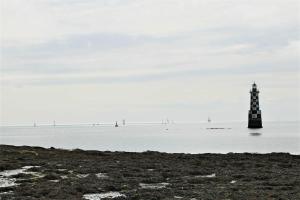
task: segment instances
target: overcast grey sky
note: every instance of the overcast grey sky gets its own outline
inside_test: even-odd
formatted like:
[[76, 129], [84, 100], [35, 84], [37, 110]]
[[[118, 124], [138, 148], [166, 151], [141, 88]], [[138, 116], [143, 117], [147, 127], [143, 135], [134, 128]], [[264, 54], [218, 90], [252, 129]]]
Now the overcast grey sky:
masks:
[[1, 125], [44, 123], [51, 123], [55, 120], [59, 123], [84, 123], [109, 122], [125, 118], [129, 121], [159, 121], [164, 118], [180, 121], [192, 122], [203, 121], [209, 116], [215, 121], [237, 120], [246, 122], [249, 105], [249, 92], [252, 82], [256, 81], [261, 92], [260, 96], [263, 121], [283, 120], [300, 120], [300, 82], [299, 61], [300, 45], [299, 34], [300, 16], [299, 1], [293, 0], [115, 0], [1, 0], [1, 46]]

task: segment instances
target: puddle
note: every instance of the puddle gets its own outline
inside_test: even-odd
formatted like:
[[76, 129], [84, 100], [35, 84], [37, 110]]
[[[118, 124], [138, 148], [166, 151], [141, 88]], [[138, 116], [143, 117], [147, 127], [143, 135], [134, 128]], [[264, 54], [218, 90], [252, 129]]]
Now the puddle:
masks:
[[10, 187], [18, 185], [19, 184], [14, 183], [16, 182], [16, 179], [14, 178], [1, 178], [0, 176], [0, 188], [6, 187]]
[[85, 178], [89, 176], [89, 174], [77, 174], [76, 176], [79, 178]]
[[59, 180], [49, 180], [50, 182], [54, 182], [55, 183], [59, 182]]
[[164, 188], [171, 183], [149, 183], [151, 184], [144, 183], [140, 183], [139, 186], [144, 189], [160, 189]]
[[119, 197], [126, 197], [125, 195], [118, 192], [107, 192], [105, 193], [101, 193], [91, 194], [87, 194], [83, 195], [83, 198], [89, 200], [100, 200], [104, 198], [111, 198], [111, 199]]
[[154, 171], [156, 169], [147, 169], [147, 171]]
[[175, 199], [182, 199], [184, 197], [178, 196], [174, 196]]
[[44, 175], [38, 172], [25, 172], [25, 174], [29, 174], [33, 176], [35, 177], [33, 178], [42, 178], [46, 175]]
[[2, 192], [1, 191], [0, 196], [3, 195], [8, 195], [13, 194], [13, 191], [5, 191], [7, 192]]
[[204, 175], [194, 176], [197, 178], [212, 178], [216, 177], [216, 174], [214, 173], [209, 175]]
[[95, 174], [97, 178], [103, 179], [108, 178], [108, 175], [105, 173], [98, 173], [96, 174]]
[[0, 176], [5, 177], [7, 177], [15, 175], [22, 173], [24, 173], [25, 170], [30, 169], [26, 167], [26, 168], [24, 167], [20, 169], [11, 170], [7, 170], [0, 172]]
[[25, 166], [20, 169], [11, 170], [7, 170], [0, 172], [0, 188], [3, 187], [10, 187], [19, 185], [20, 184], [14, 183], [18, 180], [15, 178], [9, 178], [12, 176], [17, 175], [22, 173], [25, 174], [29, 174], [33, 176], [35, 177], [33, 178], [40, 178], [45, 176], [37, 172], [29, 172], [25, 171], [27, 170], [34, 167], [41, 167], [39, 166]]
[[63, 179], [67, 179], [69, 177], [65, 175], [61, 175], [63, 176], [59, 176]]
[[68, 170], [66, 169], [58, 169], [58, 171], [62, 172]]
[[229, 183], [233, 184], [237, 182], [236, 180], [233, 180]]

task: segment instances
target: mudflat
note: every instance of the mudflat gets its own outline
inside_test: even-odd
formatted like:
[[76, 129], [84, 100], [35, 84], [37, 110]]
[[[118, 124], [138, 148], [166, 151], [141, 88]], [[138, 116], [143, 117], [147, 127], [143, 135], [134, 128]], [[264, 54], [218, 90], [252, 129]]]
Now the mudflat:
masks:
[[213, 199], [300, 199], [300, 156], [286, 153], [257, 154], [243, 153], [213, 154], [194, 154], [164, 153], [149, 151], [141, 153], [123, 152], [84, 151], [79, 149], [67, 150], [51, 148], [47, 149], [39, 147], [0, 145], [0, 200], [13, 199], [94, 199], [137, 199], [141, 200], [176, 199], [190, 200]]

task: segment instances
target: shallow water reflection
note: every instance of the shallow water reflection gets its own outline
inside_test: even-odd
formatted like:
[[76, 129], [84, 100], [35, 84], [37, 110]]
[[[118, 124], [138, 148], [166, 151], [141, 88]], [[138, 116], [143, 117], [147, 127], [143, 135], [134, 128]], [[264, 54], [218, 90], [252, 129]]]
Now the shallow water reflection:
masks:
[[261, 136], [263, 134], [256, 132], [254, 132], [249, 134], [252, 136]]

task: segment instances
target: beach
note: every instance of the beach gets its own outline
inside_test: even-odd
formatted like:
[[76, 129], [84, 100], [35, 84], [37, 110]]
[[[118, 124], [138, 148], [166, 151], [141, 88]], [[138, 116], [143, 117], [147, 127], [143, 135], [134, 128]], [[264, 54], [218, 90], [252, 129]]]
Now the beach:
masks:
[[300, 199], [300, 156], [287, 153], [275, 153], [263, 154], [241, 153], [213, 154], [209, 153], [201, 154], [166, 153], [148, 151], [139, 153], [127, 152], [94, 151], [77, 149], [69, 150], [50, 148], [23, 146], [0, 145], [0, 200], [13, 199], [109, 199], [180, 199], [186, 200], [205, 199]]
[[300, 200], [300, 69], [299, 54], [300, 48], [299, 27], [300, 0], [213, 1], [195, 0], [190, 1], [170, 0], [166, 1], [154, 0], [41, 0], [1, 0], [0, 39], [0, 200], [206, 200]]

